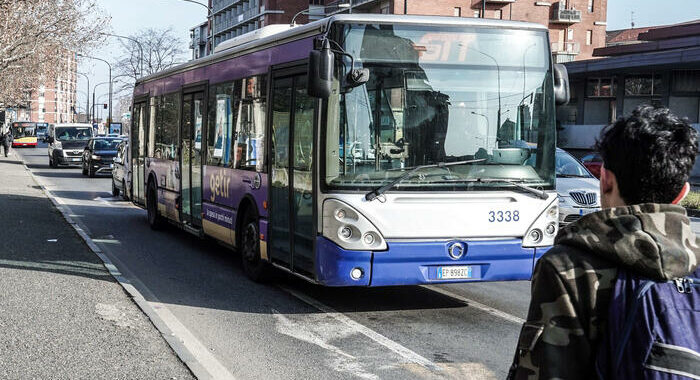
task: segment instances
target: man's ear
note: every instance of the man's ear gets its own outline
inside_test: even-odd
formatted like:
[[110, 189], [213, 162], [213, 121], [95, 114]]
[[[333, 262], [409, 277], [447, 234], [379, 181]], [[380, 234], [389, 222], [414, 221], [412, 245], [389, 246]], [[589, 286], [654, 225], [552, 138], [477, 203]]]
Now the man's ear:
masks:
[[615, 187], [616, 181], [615, 174], [608, 170], [604, 166], [601, 166], [600, 187], [601, 194], [611, 194]]

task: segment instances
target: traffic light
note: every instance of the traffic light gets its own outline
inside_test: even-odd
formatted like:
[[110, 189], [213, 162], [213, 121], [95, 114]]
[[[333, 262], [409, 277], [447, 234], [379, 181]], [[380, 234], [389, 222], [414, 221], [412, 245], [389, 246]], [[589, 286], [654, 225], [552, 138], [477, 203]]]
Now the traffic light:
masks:
[[108, 104], [106, 103], [103, 104], [103, 109], [107, 109], [108, 108]]

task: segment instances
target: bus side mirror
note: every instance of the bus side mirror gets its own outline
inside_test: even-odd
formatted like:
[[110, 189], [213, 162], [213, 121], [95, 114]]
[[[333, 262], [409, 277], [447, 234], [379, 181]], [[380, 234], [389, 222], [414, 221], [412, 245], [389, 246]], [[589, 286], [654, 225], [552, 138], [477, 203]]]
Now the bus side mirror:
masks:
[[307, 94], [313, 97], [320, 98], [328, 98], [332, 92], [332, 80], [334, 68], [334, 55], [330, 48], [329, 40], [325, 39], [320, 50], [312, 50], [309, 57]]
[[554, 91], [555, 101], [557, 105], [564, 105], [568, 103], [570, 99], [570, 89], [567, 68], [562, 64], [554, 64]]

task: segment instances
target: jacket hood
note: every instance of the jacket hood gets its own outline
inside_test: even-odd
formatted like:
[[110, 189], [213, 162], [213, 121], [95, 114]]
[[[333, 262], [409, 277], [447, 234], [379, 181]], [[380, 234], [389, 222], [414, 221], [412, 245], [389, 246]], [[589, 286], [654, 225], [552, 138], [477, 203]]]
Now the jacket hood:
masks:
[[563, 244], [587, 251], [608, 260], [629, 271], [656, 281], [666, 281], [686, 276], [695, 271], [700, 257], [700, 243], [692, 229], [684, 208], [678, 205], [662, 204], [642, 204], [637, 205], [606, 209], [586, 215], [577, 221], [563, 228], [556, 237], [555, 244]]

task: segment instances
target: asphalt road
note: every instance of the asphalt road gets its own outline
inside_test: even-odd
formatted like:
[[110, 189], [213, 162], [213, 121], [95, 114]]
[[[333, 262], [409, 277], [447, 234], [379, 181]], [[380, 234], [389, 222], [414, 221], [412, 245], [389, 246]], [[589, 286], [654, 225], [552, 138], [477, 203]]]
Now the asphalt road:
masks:
[[[492, 283], [448, 285], [434, 288], [410, 287], [367, 289], [345, 289], [321, 288], [282, 274], [271, 284], [252, 283], [243, 274], [236, 254], [214, 243], [201, 240], [173, 228], [156, 232], [147, 227], [145, 211], [111, 195], [111, 177], [89, 179], [76, 168], [49, 169], [46, 147], [18, 150], [40, 183], [70, 209], [72, 216], [154, 308], [192, 356], [182, 359], [189, 364], [198, 363], [215, 376], [251, 379], [305, 378], [309, 379], [346, 378], [504, 378], [511, 361], [521, 321], [525, 318], [529, 299], [529, 282]], [[700, 230], [700, 224], [694, 222], [694, 229]]]

